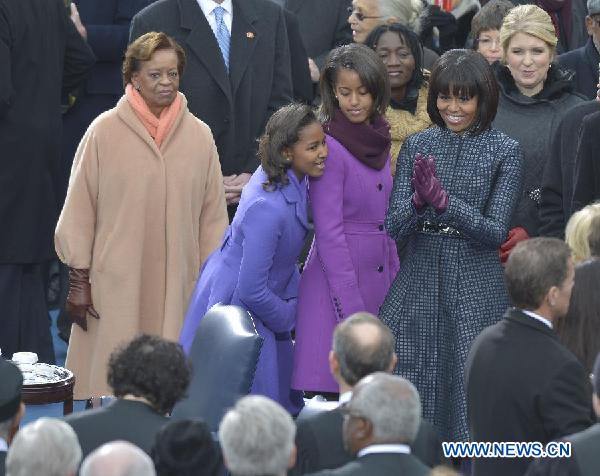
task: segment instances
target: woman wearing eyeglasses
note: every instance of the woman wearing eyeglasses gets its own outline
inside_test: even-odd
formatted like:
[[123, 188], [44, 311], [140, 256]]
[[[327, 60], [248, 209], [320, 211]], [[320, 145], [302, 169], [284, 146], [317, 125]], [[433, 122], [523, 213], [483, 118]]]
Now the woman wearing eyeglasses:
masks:
[[[377, 27], [384, 24], [399, 23], [407, 27], [418, 35], [421, 28], [421, 17], [423, 10], [423, 5], [420, 0], [352, 0], [352, 6], [348, 8], [349, 17], [348, 22], [351, 26], [354, 42], [359, 43], [365, 43], [370, 33]], [[424, 47], [424, 67], [430, 70], [438, 56], [436, 53]]]

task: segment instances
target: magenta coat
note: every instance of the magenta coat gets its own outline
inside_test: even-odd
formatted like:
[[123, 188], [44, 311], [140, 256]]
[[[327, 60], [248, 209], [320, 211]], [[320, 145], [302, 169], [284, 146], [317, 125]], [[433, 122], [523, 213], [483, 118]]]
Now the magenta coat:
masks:
[[399, 268], [395, 243], [387, 236], [384, 226], [392, 185], [389, 160], [382, 170], [372, 169], [358, 160], [334, 138], [328, 135], [326, 139], [329, 151], [326, 169], [322, 177], [309, 180], [309, 196], [313, 213], [315, 238], [300, 281], [296, 329], [296, 344], [292, 388], [313, 391], [338, 392], [338, 386], [329, 372], [328, 355], [331, 348], [333, 330], [336, 324], [355, 312], [366, 310], [376, 315]]

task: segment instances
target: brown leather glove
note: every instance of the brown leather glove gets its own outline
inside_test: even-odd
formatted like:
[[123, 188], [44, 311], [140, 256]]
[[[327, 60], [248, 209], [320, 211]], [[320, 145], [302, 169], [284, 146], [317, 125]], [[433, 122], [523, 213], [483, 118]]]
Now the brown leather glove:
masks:
[[79, 269], [69, 268], [69, 289], [66, 304], [66, 310], [70, 320], [75, 324], [79, 326], [85, 331], [87, 331], [87, 313], [99, 320], [99, 315], [93, 307], [91, 295], [91, 286], [89, 280], [89, 269]]

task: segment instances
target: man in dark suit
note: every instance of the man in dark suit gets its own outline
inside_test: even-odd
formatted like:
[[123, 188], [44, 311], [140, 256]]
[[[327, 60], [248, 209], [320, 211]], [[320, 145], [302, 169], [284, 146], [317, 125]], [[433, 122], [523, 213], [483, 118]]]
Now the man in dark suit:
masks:
[[214, 136], [221, 163], [227, 202], [230, 207], [230, 217], [240, 199], [241, 190], [259, 164], [256, 155], [256, 142], [271, 114], [280, 107], [290, 102], [292, 97], [289, 48], [283, 8], [269, 0], [159, 0], [135, 15], [131, 25], [130, 42], [148, 31], [161, 31], [171, 36], [182, 45], [187, 55], [187, 65], [179, 88], [186, 96], [190, 111], [209, 125]]
[[600, 127], [600, 112], [596, 112], [584, 118], [580, 131], [579, 140], [575, 161], [574, 182], [572, 204], [572, 212], [574, 212], [599, 199], [600, 199], [600, 158], [598, 154], [600, 142], [600, 136], [597, 134]]
[[418, 432], [421, 418], [421, 406], [418, 392], [410, 382], [401, 377], [381, 372], [376, 372], [362, 379], [353, 390], [351, 400], [341, 409], [345, 420], [343, 428], [344, 447], [352, 454], [356, 455], [356, 459], [337, 469], [325, 470], [311, 474], [321, 476], [362, 476], [366, 475], [391, 476], [401, 475], [406, 476], [424, 476], [429, 474], [430, 469], [411, 453], [410, 445]]
[[585, 17], [585, 27], [589, 36], [587, 42], [584, 46], [574, 49], [558, 56], [557, 61], [562, 68], [571, 70], [575, 72], [574, 82], [575, 87], [575, 91], [589, 99], [595, 99], [597, 90], [598, 78], [599, 72], [598, 65], [600, 61], [600, 0], [587, 0], [587, 14]]
[[18, 351], [32, 351], [37, 353], [40, 361], [54, 363], [55, 359], [49, 327], [50, 323], [46, 303], [45, 285], [42, 274], [43, 263], [54, 257], [53, 236], [59, 211], [59, 186], [61, 123], [61, 92], [65, 94], [77, 88], [93, 66], [95, 57], [68, 17], [63, 0], [0, 0], [0, 151], [0, 218], [0, 302], [2, 306], [2, 330], [0, 334], [0, 348], [7, 357]]
[[[390, 372], [395, 368], [397, 360], [394, 350], [395, 346], [393, 336], [389, 330], [379, 319], [368, 313], [358, 313], [351, 316], [337, 326], [334, 332], [333, 347], [329, 358], [331, 371], [340, 388], [340, 396], [339, 403], [344, 404], [350, 400], [353, 389], [359, 380], [374, 372]], [[321, 470], [338, 468], [351, 461], [354, 457], [344, 447], [342, 437], [343, 418], [341, 408], [337, 407], [328, 411], [318, 411], [309, 404], [299, 417], [297, 423], [296, 443], [298, 455], [293, 474], [298, 475]], [[421, 420], [418, 433], [411, 445], [412, 453], [425, 464], [432, 467], [443, 462], [439, 437], [429, 422]]]
[[[571, 443], [571, 457], [559, 458], [541, 458], [534, 461], [527, 471], [526, 476], [596, 476], [600, 471], [600, 431], [600, 423], [596, 422], [592, 427], [562, 439]], [[593, 371], [593, 405], [596, 418], [600, 417], [600, 353], [596, 358]]]
[[351, 5], [351, 0], [282, 0], [286, 8], [297, 15], [301, 35], [308, 55], [312, 80], [316, 83], [319, 79], [319, 72], [325, 62], [326, 57], [332, 49], [352, 42], [352, 33], [347, 20], [349, 14], [348, 9]]
[[8, 447], [19, 426], [20, 421], [24, 413], [25, 408], [21, 400], [21, 396], [23, 377], [20, 371], [16, 366], [0, 357], [0, 476], [5, 476], [5, 463]]
[[[507, 288], [515, 307], [509, 310], [500, 322], [485, 329], [473, 343], [468, 357], [465, 371], [468, 411], [472, 440], [479, 442], [548, 442], [584, 429], [591, 425], [591, 402], [585, 370], [574, 355], [560, 343], [553, 330], [554, 323], [567, 314], [574, 277], [574, 269], [568, 246], [562, 241], [552, 238], [536, 238], [520, 242], [511, 253], [505, 269]], [[473, 462], [473, 476], [519, 476], [525, 474], [531, 458], [475, 458]]]
[[124, 440], [134, 444], [149, 453], [154, 443], [155, 435], [168, 420], [166, 416], [172, 409], [175, 403], [182, 398], [189, 384], [191, 371], [183, 351], [179, 345], [156, 336], [142, 335], [133, 340], [126, 346], [117, 350], [111, 354], [108, 371], [108, 381], [117, 399], [106, 407], [77, 413], [66, 417], [65, 421], [73, 427], [79, 439], [84, 457], [103, 444], [115, 440]]
[[553, 139], [550, 156], [544, 166], [541, 191], [541, 202], [539, 208], [540, 227], [539, 231], [541, 236], [548, 236], [563, 239], [566, 225], [571, 215], [573, 191], [575, 160], [577, 154], [579, 134], [585, 118], [595, 112], [600, 112], [600, 101], [586, 101], [571, 108], [564, 115]]

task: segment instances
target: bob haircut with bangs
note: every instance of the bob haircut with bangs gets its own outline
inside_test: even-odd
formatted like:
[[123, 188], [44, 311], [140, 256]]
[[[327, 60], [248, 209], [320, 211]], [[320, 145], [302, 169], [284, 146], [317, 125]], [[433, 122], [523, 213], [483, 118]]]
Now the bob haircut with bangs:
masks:
[[380, 58], [373, 50], [364, 44], [353, 43], [336, 48], [330, 52], [326, 60], [320, 79], [320, 88], [322, 101], [319, 111], [319, 117], [323, 123], [331, 120], [339, 106], [335, 93], [335, 88], [338, 72], [343, 68], [355, 71], [358, 75], [362, 84], [373, 98], [373, 107], [371, 118], [377, 114], [384, 115], [390, 100], [390, 88], [387, 70]]
[[455, 96], [469, 98], [477, 97], [478, 102], [476, 119], [468, 131], [475, 135], [479, 134], [490, 128], [497, 111], [499, 96], [498, 87], [492, 70], [483, 56], [473, 50], [455, 49], [444, 53], [436, 62], [430, 77], [427, 105], [427, 110], [432, 122], [442, 128], [446, 127], [437, 107], [437, 100], [439, 95]]

